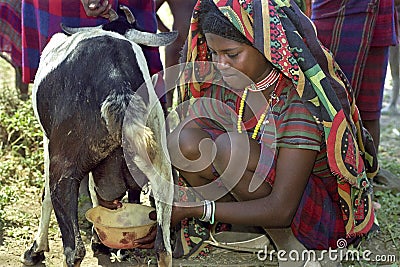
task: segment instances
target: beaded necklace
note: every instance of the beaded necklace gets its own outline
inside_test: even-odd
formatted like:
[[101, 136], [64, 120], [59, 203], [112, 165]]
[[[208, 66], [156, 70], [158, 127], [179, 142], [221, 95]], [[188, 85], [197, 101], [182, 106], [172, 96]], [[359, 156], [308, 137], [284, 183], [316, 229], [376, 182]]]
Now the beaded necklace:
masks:
[[[256, 86], [252, 85], [251, 90], [248, 85], [244, 90], [240, 103], [238, 115], [237, 127], [238, 133], [242, 133], [242, 128], [243, 114], [245, 103], [247, 96], [249, 90], [253, 92], [258, 92], [266, 89], [274, 83], [280, 78], [282, 77], [280, 73], [274, 69], [263, 79], [263, 80], [256, 84]], [[267, 107], [261, 115], [255, 127], [254, 131], [252, 135], [252, 139], [256, 139], [259, 131], [266, 117], [273, 100], [277, 98], [275, 92], [279, 82], [275, 86], [273, 91], [271, 92]], [[257, 87], [260, 83], [262, 87]], [[265, 81], [268, 80], [268, 82]]]
[[280, 73], [276, 69], [272, 69], [268, 75], [262, 80], [254, 85], [255, 84], [251, 84], [248, 90], [252, 92], [259, 92], [267, 89], [278, 80]]

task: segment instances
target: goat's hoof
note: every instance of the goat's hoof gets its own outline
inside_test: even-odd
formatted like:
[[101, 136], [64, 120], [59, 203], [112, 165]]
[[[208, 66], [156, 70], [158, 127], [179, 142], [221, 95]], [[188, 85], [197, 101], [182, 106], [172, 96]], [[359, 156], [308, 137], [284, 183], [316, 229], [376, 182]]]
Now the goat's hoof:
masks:
[[172, 265], [172, 255], [166, 252], [167, 251], [161, 251], [163, 252], [158, 252], [157, 255], [158, 262], [158, 266], [166, 266], [171, 267]]
[[33, 249], [33, 247], [32, 246], [29, 250], [25, 251], [25, 253], [21, 256], [20, 260], [23, 264], [27, 266], [31, 266], [36, 265], [36, 264], [45, 260], [45, 256], [43, 251], [38, 252], [34, 252]]

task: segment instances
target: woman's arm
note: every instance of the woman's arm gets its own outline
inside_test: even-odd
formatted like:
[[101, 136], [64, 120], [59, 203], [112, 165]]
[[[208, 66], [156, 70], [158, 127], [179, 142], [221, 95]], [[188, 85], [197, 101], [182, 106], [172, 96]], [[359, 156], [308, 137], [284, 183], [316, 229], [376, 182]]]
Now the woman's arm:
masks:
[[[268, 196], [258, 199], [240, 202], [220, 202], [216, 203], [215, 220], [222, 222], [236, 224], [261, 226], [270, 228], [279, 227], [289, 227], [296, 212], [305, 188], [314, 165], [317, 152], [312, 150], [284, 148], [280, 148], [277, 161], [275, 182], [271, 192]], [[196, 217], [198, 218], [202, 216], [202, 207], [184, 207], [178, 206], [174, 208], [172, 224], [176, 224], [182, 219], [186, 217]]]

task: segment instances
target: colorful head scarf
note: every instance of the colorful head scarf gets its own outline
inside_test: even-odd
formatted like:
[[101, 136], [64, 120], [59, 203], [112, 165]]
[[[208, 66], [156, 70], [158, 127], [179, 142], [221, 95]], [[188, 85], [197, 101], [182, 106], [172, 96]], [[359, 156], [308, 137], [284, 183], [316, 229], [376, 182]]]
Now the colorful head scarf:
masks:
[[238, 30], [236, 26], [234, 26], [231, 22], [218, 8], [213, 2], [209, 1], [203, 1], [201, 5], [200, 15], [198, 21], [199, 24], [202, 29], [203, 33], [212, 33], [223, 37], [229, 39], [242, 43], [245, 43], [249, 45], [253, 44], [244, 36], [242, 32]]
[[[209, 87], [215, 75], [212, 64], [204, 64], [203, 68], [200, 62], [210, 62], [211, 58], [208, 52], [205, 36], [198, 22], [200, 12], [203, 1], [208, 1], [215, 4], [222, 13], [249, 41], [256, 48], [278, 69], [291, 80], [303, 102], [314, 117], [320, 128], [324, 131], [327, 148], [328, 163], [333, 174], [337, 177], [338, 191], [346, 232], [349, 237], [367, 233], [372, 227], [374, 216], [371, 199], [372, 189], [369, 179], [376, 174], [378, 167], [376, 155], [371, 138], [362, 126], [357, 109], [353, 100], [353, 93], [349, 83], [333, 58], [330, 52], [321, 45], [317, 38], [315, 29], [308, 17], [304, 15], [294, 1], [285, 0], [198, 0], [193, 13], [185, 52], [183, 56], [188, 68], [182, 72], [181, 84], [186, 84], [180, 88], [181, 99], [185, 100], [191, 97], [199, 97], [203, 95], [203, 90]], [[191, 71], [190, 67], [196, 63], [198, 67]], [[200, 83], [194, 81], [206, 81]]]

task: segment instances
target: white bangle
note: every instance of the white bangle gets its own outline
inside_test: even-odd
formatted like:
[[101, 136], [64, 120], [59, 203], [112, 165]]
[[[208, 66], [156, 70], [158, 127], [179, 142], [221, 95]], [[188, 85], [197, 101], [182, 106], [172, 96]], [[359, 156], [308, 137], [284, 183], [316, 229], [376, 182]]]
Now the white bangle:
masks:
[[210, 201], [208, 200], [206, 200], [206, 215], [204, 219], [204, 221], [209, 222], [211, 218], [212, 212], [212, 205]]
[[211, 205], [212, 209], [211, 213], [210, 224], [214, 224], [215, 212], [216, 208], [215, 203], [214, 201], [211, 201]]
[[215, 212], [215, 203], [214, 201], [204, 200], [203, 203], [203, 213], [201, 217], [202, 218], [199, 218], [200, 221], [209, 222], [212, 224], [214, 224]]
[[199, 219], [200, 221], [204, 221], [206, 217], [206, 211], [207, 209], [206, 200], [200, 202], [204, 203], [203, 204], [203, 213], [201, 217]]
[[205, 203], [203, 205], [203, 214], [201, 218], [200, 219], [201, 221], [208, 222], [210, 220], [212, 212], [211, 209], [211, 202], [209, 200], [205, 200], [201, 202]]

